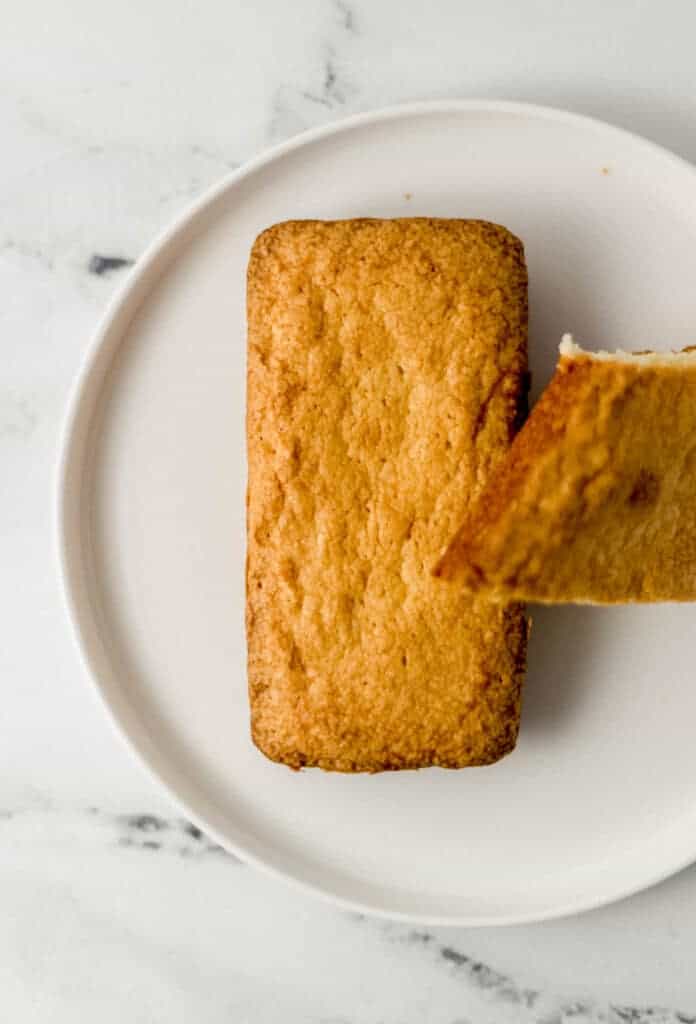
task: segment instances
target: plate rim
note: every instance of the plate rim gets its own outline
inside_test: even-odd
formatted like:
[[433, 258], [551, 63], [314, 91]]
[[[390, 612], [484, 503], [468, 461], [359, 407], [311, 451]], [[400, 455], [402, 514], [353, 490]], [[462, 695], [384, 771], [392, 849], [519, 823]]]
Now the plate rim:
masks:
[[472, 914], [457, 912], [449, 914], [396, 910], [385, 903], [350, 898], [321, 883], [309, 881], [268, 862], [222, 832], [182, 796], [173, 782], [164, 777], [137, 737], [133, 735], [103, 680], [88, 633], [89, 612], [84, 607], [79, 585], [80, 559], [74, 552], [71, 537], [72, 506], [75, 502], [70, 485], [80, 467], [80, 433], [88, 428], [90, 393], [101, 385], [100, 359], [120, 316], [135, 313], [156, 282], [158, 269], [166, 270], [167, 257], [186, 227], [230, 190], [262, 168], [311, 143], [364, 126], [418, 116], [473, 113], [496, 114], [559, 122], [609, 133], [639, 146], [693, 176], [696, 187], [696, 166], [665, 147], [632, 131], [595, 117], [545, 105], [500, 99], [464, 98], [401, 103], [368, 110], [322, 124], [266, 148], [224, 176], [186, 206], [153, 238], [108, 302], [91, 337], [70, 390], [59, 436], [54, 481], [53, 538], [59, 586], [73, 642], [94, 697], [98, 700], [112, 729], [143, 771], [179, 811], [238, 859], [271, 877], [344, 910], [410, 924], [477, 927], [510, 926], [553, 920], [603, 907], [650, 888], [685, 869], [696, 860], [696, 844], [677, 844], [674, 856], [649, 865], [642, 879], [600, 894], [587, 893], [546, 909]]

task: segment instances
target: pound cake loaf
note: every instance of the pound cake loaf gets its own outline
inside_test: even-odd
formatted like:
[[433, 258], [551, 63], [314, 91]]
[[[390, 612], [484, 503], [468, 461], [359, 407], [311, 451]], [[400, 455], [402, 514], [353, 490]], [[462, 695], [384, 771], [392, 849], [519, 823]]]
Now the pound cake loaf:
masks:
[[444, 587], [431, 575], [437, 556], [507, 450], [521, 415], [526, 387], [527, 281], [522, 244], [503, 228], [486, 222], [424, 219], [364, 220], [334, 222], [300, 221], [279, 224], [263, 232], [254, 244], [248, 271], [248, 506], [247, 611], [248, 671], [253, 741], [267, 757], [296, 769], [306, 766], [349, 772], [440, 766], [453, 768], [494, 762], [514, 747], [518, 729], [527, 629], [522, 607], [473, 599], [460, 588]]
[[545, 603], [616, 603], [696, 600], [696, 349], [673, 353], [586, 353], [565, 336], [556, 373], [448, 548], [435, 572], [464, 585], [469, 591], [503, 601], [522, 599]]

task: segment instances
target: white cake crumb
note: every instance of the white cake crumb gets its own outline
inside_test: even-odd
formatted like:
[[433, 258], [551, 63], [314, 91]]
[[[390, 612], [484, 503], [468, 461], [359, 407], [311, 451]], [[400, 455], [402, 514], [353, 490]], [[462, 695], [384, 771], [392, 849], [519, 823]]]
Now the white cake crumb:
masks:
[[619, 349], [613, 352], [602, 350], [595, 352], [585, 350], [574, 341], [572, 334], [566, 333], [562, 338], [559, 348], [560, 355], [567, 358], [587, 357], [599, 361], [624, 362], [638, 364], [642, 366], [669, 365], [696, 365], [696, 348], [690, 351], [667, 351], [631, 352]]

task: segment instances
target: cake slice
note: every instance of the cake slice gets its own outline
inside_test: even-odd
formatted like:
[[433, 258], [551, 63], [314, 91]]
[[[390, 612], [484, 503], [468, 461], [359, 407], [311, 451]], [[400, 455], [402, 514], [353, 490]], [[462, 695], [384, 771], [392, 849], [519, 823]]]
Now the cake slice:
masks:
[[521, 606], [492, 603], [439, 584], [430, 574], [434, 561], [510, 444], [524, 404], [527, 369], [527, 280], [522, 244], [503, 227], [476, 221], [405, 219], [283, 223], [266, 230], [254, 244], [248, 271], [248, 513], [247, 611], [248, 677], [253, 741], [270, 758], [294, 768], [309, 766], [351, 772], [441, 765], [452, 768], [494, 762], [515, 746], [528, 630]]
[[609, 604], [629, 602], [687, 601], [696, 599], [696, 349], [673, 353], [584, 352], [566, 335], [556, 372], [518, 436], [449, 544], [434, 573], [464, 585], [468, 591], [503, 601], [516, 600]]

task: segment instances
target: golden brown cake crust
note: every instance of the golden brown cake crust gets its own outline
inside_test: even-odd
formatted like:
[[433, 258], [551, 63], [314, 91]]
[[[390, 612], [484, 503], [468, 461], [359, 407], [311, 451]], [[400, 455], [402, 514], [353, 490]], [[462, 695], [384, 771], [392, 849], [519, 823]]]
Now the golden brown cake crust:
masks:
[[283, 223], [264, 231], [253, 246], [248, 273], [248, 500], [247, 619], [249, 689], [254, 743], [270, 758], [296, 768], [312, 765], [346, 772], [491, 763], [512, 749], [517, 736], [527, 631], [522, 609], [481, 602], [436, 582], [431, 575], [434, 559], [509, 445], [519, 415], [526, 374], [526, 273], [521, 243], [504, 229], [484, 222], [408, 219]]
[[575, 602], [602, 604], [696, 599], [696, 362], [654, 362], [647, 352], [645, 362], [584, 355], [561, 358], [554, 377], [443, 556], [436, 573], [464, 584], [470, 591], [501, 600], [525, 600], [550, 603]]

